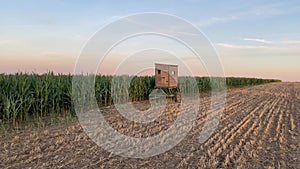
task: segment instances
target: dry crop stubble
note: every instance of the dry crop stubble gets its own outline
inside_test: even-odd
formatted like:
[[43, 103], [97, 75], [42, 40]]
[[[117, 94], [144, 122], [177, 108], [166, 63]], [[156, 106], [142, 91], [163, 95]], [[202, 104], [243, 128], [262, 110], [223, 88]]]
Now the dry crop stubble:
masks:
[[[1, 138], [0, 149], [2, 162], [0, 168], [41, 167], [48, 167], [57, 168], [61, 167], [72, 168], [80, 168], [84, 167], [95, 168], [173, 168], [253, 168], [299, 168], [299, 152], [300, 140], [299, 136], [300, 126], [300, 114], [299, 116], [300, 104], [299, 93], [300, 87], [300, 83], [273, 83], [262, 85], [232, 89], [228, 92], [226, 105], [224, 114], [216, 131], [205, 143], [199, 144], [198, 138], [205, 120], [208, 114], [213, 112], [209, 111], [210, 103], [210, 95], [204, 95], [200, 99], [201, 106], [199, 110], [200, 111], [197, 119], [194, 123], [191, 131], [181, 142], [172, 149], [163, 154], [145, 159], [135, 159], [118, 156], [106, 151], [91, 141], [83, 131], [79, 124], [75, 122], [69, 126], [57, 126], [56, 128], [50, 127], [42, 131], [31, 134], [21, 134], [13, 135]], [[104, 115], [109, 123], [117, 130], [129, 136], [136, 137], [148, 137], [156, 134], [170, 126], [176, 118], [176, 113], [180, 107], [175, 104], [170, 104], [165, 112], [152, 125], [146, 126], [132, 123], [123, 119], [121, 115], [117, 113], [113, 106], [106, 108]], [[136, 102], [137, 106], [145, 107], [147, 103], [140, 102]]]

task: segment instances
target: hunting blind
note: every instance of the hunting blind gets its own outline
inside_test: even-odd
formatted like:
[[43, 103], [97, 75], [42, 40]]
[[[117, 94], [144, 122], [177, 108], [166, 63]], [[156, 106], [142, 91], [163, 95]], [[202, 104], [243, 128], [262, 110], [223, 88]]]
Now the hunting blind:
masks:
[[178, 65], [161, 64], [155, 63], [155, 87], [158, 88], [176, 88], [178, 84]]

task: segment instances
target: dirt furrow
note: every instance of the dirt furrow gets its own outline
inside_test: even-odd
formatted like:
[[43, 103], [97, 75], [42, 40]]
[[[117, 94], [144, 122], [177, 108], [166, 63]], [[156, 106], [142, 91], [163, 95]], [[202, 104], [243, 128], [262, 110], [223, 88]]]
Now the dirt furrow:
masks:
[[[249, 149], [250, 146], [256, 144], [264, 133], [263, 132], [266, 125], [265, 125], [267, 121], [270, 117], [272, 113], [271, 111], [267, 111], [269, 108], [269, 110], [273, 108], [279, 101], [281, 99], [276, 99], [275, 101], [273, 100], [267, 104], [264, 105], [264, 108], [259, 110], [260, 113], [258, 117], [256, 117], [253, 123], [250, 128], [247, 129], [247, 130], [242, 137], [238, 138], [239, 142], [229, 153], [227, 153], [224, 165], [225, 166], [233, 167], [233, 165], [240, 162], [240, 161], [245, 155], [251, 158], [257, 156], [254, 151], [256, 150], [253, 146], [254, 149]], [[247, 153], [243, 153], [241, 152], [246, 152]]]
[[[50, 127], [41, 131], [0, 137], [0, 168], [244, 168], [300, 168], [300, 83], [274, 83], [270, 84], [232, 89], [228, 93], [226, 106], [222, 117], [216, 130], [202, 145], [199, 141], [199, 134], [209, 113], [219, 113], [210, 111], [211, 99], [208, 93], [202, 95], [199, 101], [199, 114], [190, 132], [182, 141], [171, 149], [159, 155], [144, 159], [123, 157], [107, 151], [100, 147], [89, 138], [77, 121], [67, 127], [63, 126]], [[106, 107], [104, 115], [108, 123], [121, 134], [137, 138], [154, 136], [162, 131], [166, 131], [174, 122], [180, 113], [179, 109], [191, 110], [193, 102], [191, 105], [169, 104], [163, 114], [153, 122], [143, 124], [135, 123], [126, 119], [112, 106]], [[134, 103], [135, 107], [144, 109], [150, 106], [148, 102]], [[101, 129], [97, 129], [96, 134], [102, 134]], [[88, 124], [92, 126], [97, 124]]]

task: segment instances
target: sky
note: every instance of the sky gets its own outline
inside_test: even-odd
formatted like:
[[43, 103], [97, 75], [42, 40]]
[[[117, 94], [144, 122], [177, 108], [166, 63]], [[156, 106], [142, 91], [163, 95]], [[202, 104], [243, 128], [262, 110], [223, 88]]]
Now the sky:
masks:
[[[0, 73], [30, 72], [43, 73], [51, 70], [57, 73], [74, 73], [77, 59], [89, 39], [98, 31], [106, 25], [123, 17], [133, 14], [147, 12], [159, 12], [177, 16], [189, 22], [199, 29], [209, 40], [216, 50], [222, 63], [225, 76], [271, 78], [280, 79], [284, 81], [300, 81], [300, 1], [296, 0], [283, 1], [279, 0], [239, 0], [217, 1], [210, 0], [162, 1], [153, 0], [149, 1], [105, 1], [53, 0], [49, 1], [17, 0], [6, 1], [0, 0]], [[107, 68], [105, 73], [112, 73], [116, 70], [110, 69], [108, 65], [117, 60], [108, 59], [105, 64]], [[204, 69], [200, 65], [199, 70]]]

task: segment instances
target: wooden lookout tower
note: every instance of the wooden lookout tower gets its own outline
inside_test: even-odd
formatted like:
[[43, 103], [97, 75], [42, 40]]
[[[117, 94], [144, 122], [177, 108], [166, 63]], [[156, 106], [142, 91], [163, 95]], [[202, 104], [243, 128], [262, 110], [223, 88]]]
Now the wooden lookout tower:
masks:
[[[169, 88], [167, 89], [177, 88], [178, 86], [178, 65], [163, 64], [155, 63], [155, 88]], [[176, 93], [175, 96], [175, 100], [180, 103], [181, 97], [180, 93]], [[174, 98], [174, 95], [170, 95], [170, 96]]]
[[155, 87], [158, 88], [176, 88], [178, 84], [178, 65], [173, 65], [161, 64], [155, 63]]

